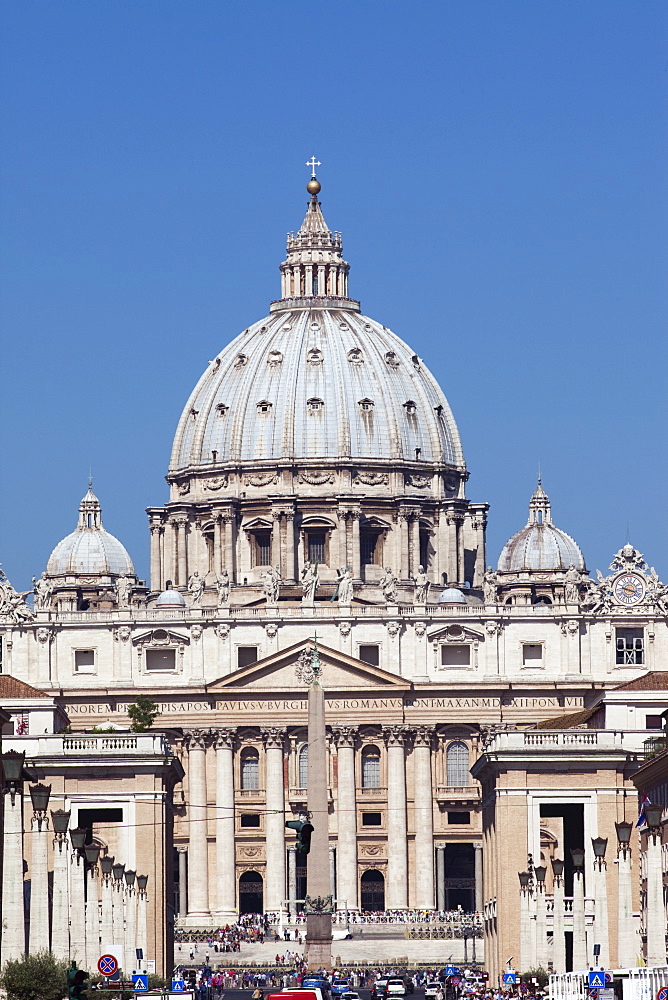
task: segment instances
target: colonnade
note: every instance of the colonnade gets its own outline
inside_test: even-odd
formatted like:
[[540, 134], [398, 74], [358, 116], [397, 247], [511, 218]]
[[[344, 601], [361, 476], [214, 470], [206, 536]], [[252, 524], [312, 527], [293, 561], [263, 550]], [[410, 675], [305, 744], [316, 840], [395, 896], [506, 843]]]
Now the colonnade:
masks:
[[[467, 549], [484, 553], [485, 510], [462, 500], [444, 500], [440, 508], [411, 501], [381, 510], [374, 507], [372, 512], [359, 502], [322, 507], [323, 526], [319, 529], [328, 536], [329, 566], [350, 565], [355, 581], [362, 579], [361, 534], [365, 529], [365, 518], [374, 516], [374, 532], [378, 532], [378, 518], [385, 526], [377, 554], [383, 565], [392, 567], [398, 578], [405, 583], [414, 580], [421, 560], [420, 530], [429, 531], [432, 556], [427, 571], [433, 584], [441, 585], [444, 573], [451, 584], [466, 582], [465, 553]], [[163, 590], [169, 579], [175, 587], [184, 588], [195, 569], [212, 584], [226, 569], [231, 583], [240, 584], [244, 578], [254, 580], [253, 535], [258, 517], [257, 509], [253, 507], [251, 523], [247, 526], [242, 505], [237, 501], [230, 500], [201, 510], [181, 502], [169, 508], [150, 508], [151, 560], [151, 588]], [[271, 533], [271, 565], [279, 566], [282, 579], [287, 583], [296, 581], [306, 555], [299, 511], [293, 502], [269, 503], [262, 515], [263, 530]], [[471, 582], [474, 587], [481, 587], [484, 570], [484, 559], [481, 555], [476, 561]]]
[[[186, 731], [184, 743], [188, 754], [188, 791], [187, 906], [184, 897], [186, 856], [183, 845], [178, 849], [181, 892], [180, 914], [192, 925], [229, 921], [237, 911], [237, 876], [251, 868], [264, 876], [264, 911], [278, 911], [287, 899], [297, 899], [297, 860], [292, 839], [286, 840], [285, 818], [291, 811], [286, 755], [289, 742], [287, 728], [269, 727], [259, 731], [264, 748], [264, 788], [235, 790], [235, 728]], [[336, 835], [332, 833], [330, 847], [330, 877], [332, 896], [352, 911], [360, 908], [360, 878], [365, 870], [379, 869], [385, 880], [385, 909], [445, 909], [445, 874], [443, 834], [435, 839], [432, 771], [433, 727], [386, 726], [378, 737], [367, 737], [367, 741], [385, 742], [387, 787], [359, 789], [356, 762], [357, 729], [345, 726], [330, 728], [331, 748], [336, 750]], [[258, 829], [265, 852], [264, 857], [253, 850], [257, 862], [249, 863], [243, 841], [237, 857], [235, 809], [247, 802], [245, 812], [253, 810], [264, 815], [263, 828]], [[358, 855], [358, 811], [361, 805], [385, 813], [384, 824], [376, 831], [365, 826], [364, 833], [377, 833], [371, 853], [366, 842]], [[413, 807], [410, 827], [407, 800], [406, 762], [409, 751], [413, 756]], [[482, 900], [481, 848], [475, 847], [476, 907]], [[215, 753], [215, 767], [206, 768], [207, 748]], [[215, 791], [207, 788], [207, 776], [215, 773]], [[300, 812], [300, 800], [294, 798], [294, 814]], [[209, 848], [209, 837], [215, 835], [215, 847]], [[215, 858], [215, 873], [208, 870]]]

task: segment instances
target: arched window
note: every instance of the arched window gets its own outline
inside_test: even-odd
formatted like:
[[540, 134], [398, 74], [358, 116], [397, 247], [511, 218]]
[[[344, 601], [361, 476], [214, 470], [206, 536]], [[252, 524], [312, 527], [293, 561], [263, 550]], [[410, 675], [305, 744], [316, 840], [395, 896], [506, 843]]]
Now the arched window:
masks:
[[259, 755], [256, 749], [250, 748], [242, 751], [241, 760], [241, 786], [242, 790], [255, 790], [259, 788]]
[[446, 754], [446, 764], [447, 786], [466, 786], [470, 784], [469, 763], [469, 751], [467, 745], [462, 742], [453, 742], [448, 746]]
[[299, 751], [298, 758], [298, 771], [299, 787], [303, 789], [308, 787], [308, 744], [303, 744]]
[[376, 788], [380, 787], [380, 753], [379, 748], [373, 745], [369, 745], [364, 748], [362, 754], [362, 788]]

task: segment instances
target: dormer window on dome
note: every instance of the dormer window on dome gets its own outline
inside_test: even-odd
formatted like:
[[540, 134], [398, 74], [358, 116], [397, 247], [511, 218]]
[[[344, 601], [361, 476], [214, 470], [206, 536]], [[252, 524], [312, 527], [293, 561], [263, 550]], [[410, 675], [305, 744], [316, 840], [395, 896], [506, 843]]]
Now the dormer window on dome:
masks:
[[324, 407], [324, 401], [319, 398], [312, 398], [307, 401], [307, 407], [309, 411], [314, 412], [322, 410]]
[[229, 412], [229, 408], [226, 404], [222, 403], [217, 403], [215, 409], [218, 416], [223, 417]]
[[267, 414], [271, 412], [272, 407], [272, 403], [266, 400], [262, 400], [257, 403], [257, 410], [258, 414]]
[[374, 406], [374, 401], [368, 398], [365, 398], [359, 401], [359, 405], [362, 410], [367, 411], [373, 410]]
[[410, 415], [415, 414], [417, 409], [416, 404], [413, 400], [408, 400], [403, 404], [405, 409], [406, 414]]

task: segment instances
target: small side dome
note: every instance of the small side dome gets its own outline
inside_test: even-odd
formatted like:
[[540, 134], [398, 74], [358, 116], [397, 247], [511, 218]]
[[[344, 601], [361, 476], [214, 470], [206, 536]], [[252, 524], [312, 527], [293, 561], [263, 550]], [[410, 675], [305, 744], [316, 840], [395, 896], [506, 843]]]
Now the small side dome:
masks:
[[90, 485], [88, 491], [80, 503], [77, 528], [58, 543], [52, 552], [47, 563], [46, 572], [48, 577], [75, 576], [126, 576], [135, 577], [135, 571], [130, 557], [122, 543], [103, 528], [100, 504]]
[[184, 597], [178, 590], [172, 589], [167, 589], [159, 594], [155, 602], [154, 607], [158, 607], [162, 609], [178, 609], [186, 607], [186, 602]]
[[438, 604], [459, 605], [466, 605], [467, 603], [465, 596], [461, 590], [454, 588], [446, 588], [440, 595], [438, 599]]
[[498, 561], [497, 568], [500, 573], [518, 574], [536, 572], [566, 572], [571, 565], [580, 571], [586, 573], [585, 561], [581, 549], [573, 538], [552, 523], [550, 503], [539, 478], [537, 488], [531, 499], [529, 507], [529, 518], [526, 526], [510, 538], [503, 548]]

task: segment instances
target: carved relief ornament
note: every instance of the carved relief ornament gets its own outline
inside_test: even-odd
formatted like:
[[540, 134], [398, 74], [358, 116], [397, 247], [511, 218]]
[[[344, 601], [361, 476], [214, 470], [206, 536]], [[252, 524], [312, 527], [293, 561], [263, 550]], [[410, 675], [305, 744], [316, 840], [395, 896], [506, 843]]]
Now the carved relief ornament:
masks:
[[246, 474], [244, 477], [244, 485], [249, 486], [261, 487], [278, 483], [279, 479], [278, 474], [274, 473], [259, 473], [255, 474]]
[[333, 472], [319, 472], [315, 471], [311, 472], [304, 471], [298, 474], [297, 479], [299, 483], [306, 483], [312, 485], [319, 485], [330, 484], [334, 482], [335, 477]]
[[353, 481], [354, 484], [361, 484], [371, 486], [389, 485], [389, 476], [387, 473], [358, 471], [354, 474]]

